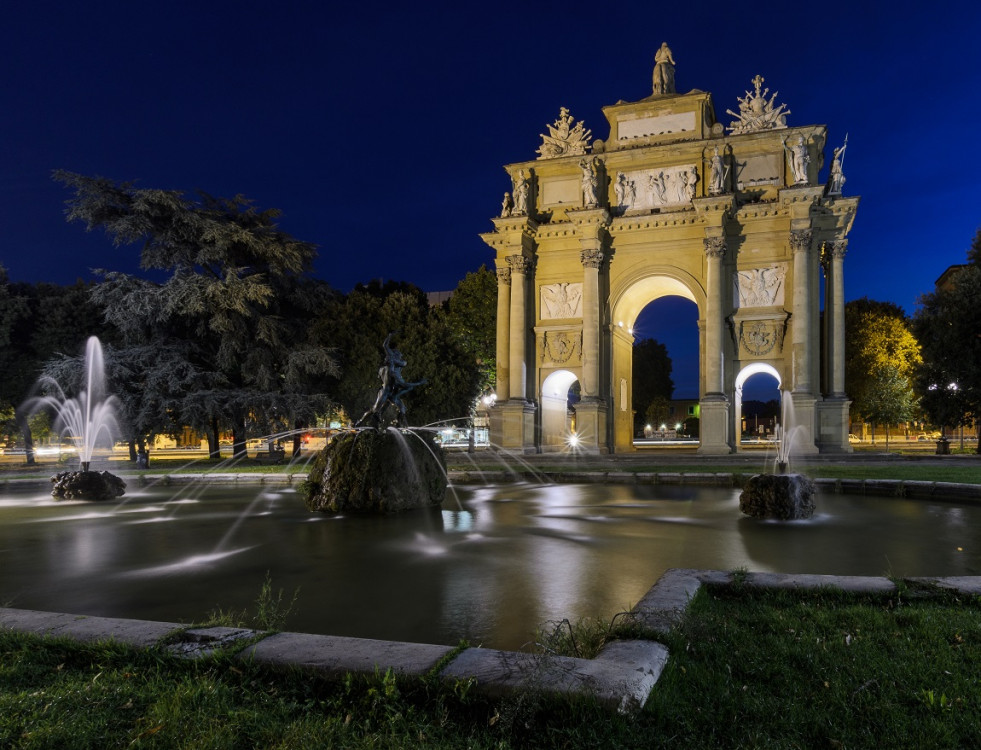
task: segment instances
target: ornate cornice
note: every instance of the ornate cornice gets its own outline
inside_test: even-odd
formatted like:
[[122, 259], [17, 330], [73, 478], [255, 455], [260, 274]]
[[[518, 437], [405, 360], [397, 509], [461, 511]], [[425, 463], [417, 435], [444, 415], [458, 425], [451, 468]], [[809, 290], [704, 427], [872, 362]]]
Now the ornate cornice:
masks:
[[513, 255], [507, 256], [506, 260], [509, 266], [510, 273], [514, 274], [515, 273], [524, 275], [530, 272], [533, 267], [533, 260], [523, 255]]
[[726, 242], [724, 237], [708, 237], [703, 239], [706, 257], [711, 258], [720, 259], [724, 257], [726, 250]]
[[810, 250], [814, 230], [808, 229], [802, 230], [792, 230], [790, 233], [790, 244], [791, 248], [794, 253], [801, 252], [806, 252]]

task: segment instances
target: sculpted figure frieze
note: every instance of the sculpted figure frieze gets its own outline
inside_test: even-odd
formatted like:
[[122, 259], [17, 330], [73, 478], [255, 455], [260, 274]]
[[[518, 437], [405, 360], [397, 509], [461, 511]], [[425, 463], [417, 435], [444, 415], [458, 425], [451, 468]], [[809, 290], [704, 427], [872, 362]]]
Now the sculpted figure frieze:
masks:
[[681, 165], [659, 169], [643, 170], [627, 173], [619, 172], [614, 186], [618, 206], [624, 210], [661, 208], [667, 206], [682, 206], [694, 200], [699, 175], [695, 165]]
[[582, 282], [567, 282], [541, 286], [541, 319], [557, 319], [578, 318], [582, 316]]
[[734, 276], [736, 305], [738, 308], [751, 307], [764, 307], [778, 305], [782, 305], [784, 301], [784, 283], [786, 275], [786, 264], [778, 264], [773, 266], [737, 271]]
[[581, 155], [586, 153], [591, 135], [591, 130], [585, 129], [582, 121], [577, 122], [571, 117], [567, 108], [561, 106], [559, 117], [552, 125], [547, 125], [549, 135], [540, 134], [543, 140], [542, 145], [537, 149], [538, 159], [547, 159], [570, 155]]
[[737, 118], [727, 129], [734, 134], [748, 133], [763, 130], [783, 128], [787, 127], [786, 117], [791, 113], [784, 104], [776, 106], [774, 104], [778, 91], [767, 100], [769, 89], [761, 90], [764, 80], [763, 76], [758, 75], [753, 78], [754, 92], [746, 91], [744, 97], [738, 99], [739, 113], [727, 109], [727, 113]]

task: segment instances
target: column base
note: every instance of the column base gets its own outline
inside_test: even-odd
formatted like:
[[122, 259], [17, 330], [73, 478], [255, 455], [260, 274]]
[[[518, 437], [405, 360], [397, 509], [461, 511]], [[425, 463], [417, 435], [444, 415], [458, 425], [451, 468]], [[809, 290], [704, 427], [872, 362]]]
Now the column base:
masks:
[[697, 451], [698, 455], [727, 455], [732, 453], [733, 449], [728, 439], [729, 414], [730, 404], [728, 399], [722, 394], [708, 394], [700, 401], [700, 445]]
[[525, 453], [536, 452], [534, 415], [536, 410], [534, 403], [522, 400], [510, 400], [502, 402], [497, 402], [490, 411], [490, 438], [492, 447], [504, 450]]
[[586, 397], [575, 405], [576, 421], [576, 433], [578, 440], [576, 448], [579, 452], [595, 454], [604, 454], [609, 453], [608, 437], [608, 404], [604, 399]]
[[786, 435], [792, 438], [792, 455], [802, 456], [818, 454], [819, 450], [815, 442], [815, 435], [817, 431], [817, 411], [818, 399], [810, 393], [800, 392], [791, 392], [790, 396], [793, 409], [793, 423], [782, 425]]
[[827, 397], [816, 405], [818, 432], [817, 446], [821, 453], [852, 453], [853, 449], [848, 439], [849, 429], [849, 409], [851, 401], [844, 395]]

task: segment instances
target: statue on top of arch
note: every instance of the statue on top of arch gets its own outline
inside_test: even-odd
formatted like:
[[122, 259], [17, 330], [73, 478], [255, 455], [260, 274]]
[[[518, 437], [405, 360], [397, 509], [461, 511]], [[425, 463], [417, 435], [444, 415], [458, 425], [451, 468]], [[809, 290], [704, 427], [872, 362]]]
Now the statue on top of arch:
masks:
[[570, 155], [582, 155], [586, 153], [592, 130], [585, 129], [582, 121], [577, 122], [571, 117], [567, 108], [561, 106], [559, 117], [552, 125], [547, 125], [550, 135], [540, 134], [543, 139], [542, 145], [537, 149], [538, 159], [547, 159]]
[[765, 79], [758, 74], [752, 80], [755, 89], [753, 93], [746, 91], [745, 96], [738, 99], [739, 113], [726, 109], [727, 113], [737, 118], [728, 128], [731, 133], [736, 134], [746, 133], [787, 127], [786, 116], [791, 114], [784, 104], [773, 106], [778, 92], [774, 92], [768, 101], [769, 88], [760, 90]]

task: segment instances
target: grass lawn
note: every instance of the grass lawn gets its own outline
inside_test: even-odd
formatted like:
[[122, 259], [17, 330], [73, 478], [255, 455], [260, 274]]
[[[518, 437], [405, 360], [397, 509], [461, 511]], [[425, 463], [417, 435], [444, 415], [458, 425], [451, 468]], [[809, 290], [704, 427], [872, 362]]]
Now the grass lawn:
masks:
[[559, 703], [534, 695], [497, 701], [476, 697], [468, 685], [445, 686], [432, 679], [401, 680], [386, 674], [331, 683], [297, 673], [277, 674], [221, 656], [192, 663], [112, 645], [89, 646], [0, 632], [0, 746], [16, 748], [225, 748], [414, 747], [425, 748], [598, 747], [949, 748], [976, 747], [981, 739], [981, 607], [979, 599], [919, 598], [911, 590], [891, 597], [857, 597], [834, 592], [803, 594], [756, 591], [738, 585], [699, 593], [682, 625], [667, 638], [672, 657], [645, 710], [635, 718], [619, 717], [585, 702]]

